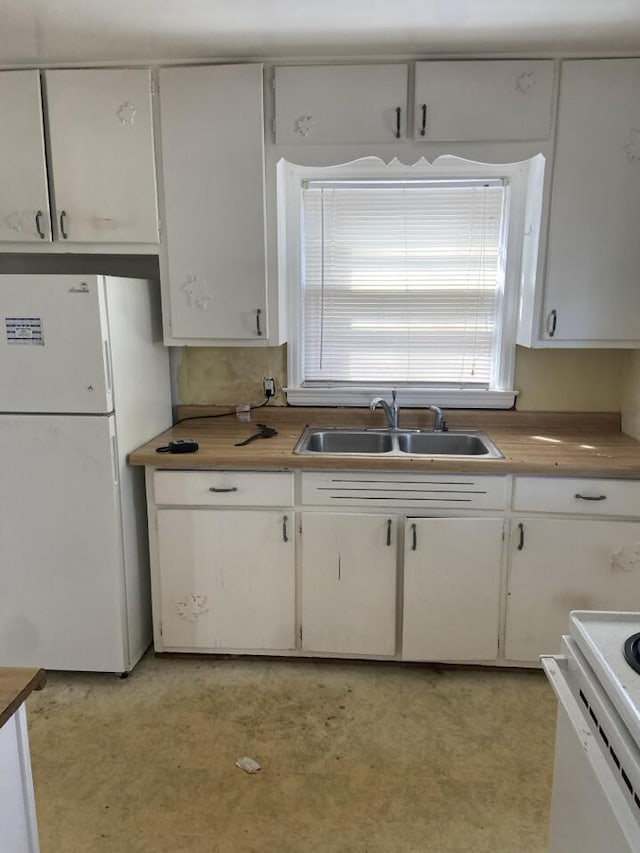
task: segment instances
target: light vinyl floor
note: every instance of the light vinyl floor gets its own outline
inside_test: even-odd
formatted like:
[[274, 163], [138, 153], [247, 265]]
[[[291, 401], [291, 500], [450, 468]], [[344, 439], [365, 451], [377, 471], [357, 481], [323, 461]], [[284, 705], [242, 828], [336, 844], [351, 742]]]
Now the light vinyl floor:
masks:
[[[52, 673], [44, 690], [28, 699], [29, 728], [42, 853], [436, 853], [542, 853], [546, 850], [555, 724], [555, 700], [541, 672], [327, 662], [246, 660], [156, 659], [149, 653], [125, 681], [114, 676]], [[242, 755], [257, 759], [263, 768], [252, 776], [234, 765]]]

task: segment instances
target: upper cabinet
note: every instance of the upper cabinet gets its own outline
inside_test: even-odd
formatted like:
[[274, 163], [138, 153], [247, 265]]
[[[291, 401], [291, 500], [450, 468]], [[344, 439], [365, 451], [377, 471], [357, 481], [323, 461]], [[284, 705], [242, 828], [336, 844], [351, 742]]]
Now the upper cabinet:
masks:
[[45, 72], [52, 191], [55, 209], [54, 231], [59, 239], [76, 242], [119, 243], [158, 243], [158, 232], [151, 104], [151, 80], [149, 70], [109, 69], [105, 70], [58, 70]]
[[640, 59], [566, 61], [562, 64], [558, 116], [558, 132], [550, 217], [548, 253], [540, 335], [543, 341], [567, 345], [604, 346], [640, 346], [640, 340], [640, 241], [638, 237], [638, 212], [640, 208]]
[[168, 68], [160, 70], [161, 152], [161, 177], [164, 194], [165, 245], [161, 257], [165, 342], [169, 344], [228, 343], [266, 343], [268, 339], [266, 304], [265, 191], [262, 65], [240, 65]]
[[0, 175], [0, 241], [31, 242], [51, 239], [40, 83], [39, 71], [31, 70], [0, 72]]
[[408, 66], [404, 64], [392, 65], [373, 65], [277, 67], [275, 72], [276, 109], [275, 130], [276, 143], [281, 145], [300, 144], [389, 143], [406, 138]]
[[392, 143], [409, 138], [419, 141], [504, 141], [547, 140], [551, 134], [553, 107], [554, 64], [551, 60], [501, 61], [429, 61], [416, 63], [413, 107], [408, 111], [408, 79], [411, 66], [407, 64], [281, 67], [275, 69], [276, 114], [275, 127], [276, 144], [295, 144]]
[[[0, 138], [3, 154], [0, 166], [0, 241], [39, 243], [57, 240], [73, 243], [158, 243], [158, 237], [151, 111], [150, 73], [146, 70], [108, 70], [46, 71], [45, 123], [39, 71], [0, 71]], [[49, 174], [47, 179], [44, 126], [48, 129]]]
[[554, 64], [551, 60], [515, 61], [432, 61], [415, 63], [415, 76], [413, 136], [417, 141], [508, 141], [548, 139], [551, 133], [553, 97]]

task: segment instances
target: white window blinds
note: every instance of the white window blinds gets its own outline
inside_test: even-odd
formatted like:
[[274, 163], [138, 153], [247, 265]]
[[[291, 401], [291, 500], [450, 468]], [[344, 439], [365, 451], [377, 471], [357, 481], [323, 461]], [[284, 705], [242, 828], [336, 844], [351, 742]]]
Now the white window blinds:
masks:
[[302, 384], [331, 383], [425, 383], [464, 388], [490, 388], [499, 332], [498, 315], [503, 286], [503, 221], [507, 190], [502, 180], [310, 181], [303, 184], [303, 217]]

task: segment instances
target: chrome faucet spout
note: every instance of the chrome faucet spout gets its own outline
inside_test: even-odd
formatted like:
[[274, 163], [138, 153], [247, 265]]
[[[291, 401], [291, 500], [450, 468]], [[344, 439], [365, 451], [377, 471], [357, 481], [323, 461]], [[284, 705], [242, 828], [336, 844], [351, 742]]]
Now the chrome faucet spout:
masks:
[[392, 402], [390, 406], [382, 397], [376, 397], [370, 401], [370, 408], [372, 412], [379, 406], [385, 411], [389, 426], [392, 429], [398, 429], [399, 423], [399, 406], [397, 402], [397, 393], [394, 388], [392, 391]]
[[435, 405], [430, 405], [426, 408], [430, 411], [434, 412], [435, 416], [434, 424], [433, 428], [433, 432], [444, 432], [448, 431], [448, 426], [444, 416], [443, 410], [439, 407]]

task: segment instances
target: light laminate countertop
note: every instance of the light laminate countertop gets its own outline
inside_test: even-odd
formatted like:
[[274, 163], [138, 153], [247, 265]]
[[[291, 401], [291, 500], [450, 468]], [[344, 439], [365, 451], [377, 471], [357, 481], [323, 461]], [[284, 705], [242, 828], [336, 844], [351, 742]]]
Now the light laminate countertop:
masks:
[[[251, 423], [239, 422], [234, 415], [208, 419], [201, 415], [218, 413], [224, 409], [192, 406], [180, 408], [180, 417], [197, 419], [184, 420], [128, 455], [130, 465], [161, 467], [167, 469], [199, 469], [330, 470], [448, 472], [605, 477], [640, 479], [640, 443], [620, 431], [619, 413], [563, 413], [448, 410], [445, 414], [450, 430], [478, 429], [487, 433], [504, 455], [504, 459], [485, 459], [481, 457], [450, 458], [407, 455], [388, 457], [381, 455], [336, 456], [327, 454], [296, 455], [293, 450], [305, 426], [327, 427], [338, 426], [376, 428], [385, 427], [384, 413], [367, 409], [286, 407], [268, 406], [253, 410]], [[433, 415], [425, 409], [402, 409], [400, 415], [400, 427], [427, 429], [432, 427]], [[197, 452], [188, 454], [157, 453], [156, 449], [172, 440], [194, 438], [200, 446]], [[236, 444], [259, 430], [258, 423], [265, 423], [279, 431], [276, 437], [257, 440], [243, 447]]]

